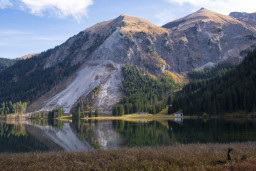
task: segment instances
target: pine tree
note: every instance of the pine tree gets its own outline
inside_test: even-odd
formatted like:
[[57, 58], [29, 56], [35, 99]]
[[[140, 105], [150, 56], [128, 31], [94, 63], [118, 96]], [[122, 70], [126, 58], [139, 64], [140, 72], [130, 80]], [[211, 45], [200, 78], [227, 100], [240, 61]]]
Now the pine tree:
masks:
[[92, 110], [90, 110], [89, 115], [89, 117], [92, 117], [93, 113], [92, 115]]
[[99, 115], [98, 109], [96, 107], [95, 112], [95, 117], [98, 117]]

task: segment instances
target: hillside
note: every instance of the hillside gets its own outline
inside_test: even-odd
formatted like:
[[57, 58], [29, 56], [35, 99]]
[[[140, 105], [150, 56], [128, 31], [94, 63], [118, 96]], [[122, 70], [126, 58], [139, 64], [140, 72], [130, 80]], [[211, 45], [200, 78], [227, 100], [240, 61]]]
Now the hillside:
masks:
[[252, 13], [240, 12], [232, 12], [228, 15], [235, 18], [239, 20], [240, 21], [246, 22], [247, 23], [256, 28], [256, 13]]
[[0, 58], [0, 72], [11, 66], [15, 64], [16, 60], [9, 59], [5, 58]]
[[[173, 58], [170, 58], [174, 63], [171, 68], [175, 67], [175, 70], [180, 72], [185, 71], [191, 71], [192, 69], [199, 68], [209, 63], [214, 64], [225, 61], [235, 64], [241, 63], [244, 54], [240, 52], [255, 46], [255, 40], [250, 38], [251, 36], [255, 36], [256, 29], [250, 25], [244, 22], [237, 20], [233, 17], [222, 15], [206, 9], [202, 8], [202, 9], [185, 17], [166, 24], [163, 27], [171, 30], [170, 36], [173, 41], [171, 45], [173, 50], [171, 51]], [[167, 64], [170, 61], [166, 60]]]
[[81, 97], [86, 98], [95, 88], [100, 87], [99, 94], [93, 98], [93, 106], [98, 108], [102, 111], [111, 111], [112, 107], [122, 99], [124, 95], [121, 89], [123, 78], [122, 67], [127, 64], [136, 66], [144, 69], [153, 75], [167, 73], [174, 76], [181, 72], [187, 72], [211, 64], [217, 64], [224, 61], [236, 64], [240, 63], [243, 59], [245, 52], [256, 44], [256, 40], [249, 37], [256, 34], [256, 29], [248, 24], [231, 17], [222, 15], [205, 9], [202, 9], [194, 13], [181, 19], [171, 22], [161, 27], [157, 26], [150, 22], [140, 18], [126, 15], [121, 15], [115, 19], [97, 24], [70, 38], [63, 44], [26, 60], [19, 61], [11, 67], [0, 73], [0, 101], [16, 101], [30, 102], [29, 111], [42, 110], [51, 110], [55, 108], [62, 107], [67, 114]]
[[190, 115], [190, 114], [199, 115], [203, 113], [218, 115], [225, 113], [242, 112], [250, 113], [256, 111], [256, 103], [255, 105], [256, 97], [256, 49], [248, 54], [242, 63], [235, 68], [225, 72], [220, 73], [219, 75], [209, 80], [205, 80], [194, 82], [192, 82], [184, 87], [182, 91], [177, 94], [175, 100], [173, 101], [172, 106], [169, 111], [169, 113], [175, 112], [178, 110], [182, 109], [185, 114]]

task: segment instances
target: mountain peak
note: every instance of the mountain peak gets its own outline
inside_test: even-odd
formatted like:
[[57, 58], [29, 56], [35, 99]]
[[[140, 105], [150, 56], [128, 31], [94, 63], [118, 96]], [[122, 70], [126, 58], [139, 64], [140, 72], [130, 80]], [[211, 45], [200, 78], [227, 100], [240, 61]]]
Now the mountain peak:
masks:
[[94, 33], [95, 32], [103, 32], [104, 30], [119, 29], [123, 31], [124, 32], [142, 32], [151, 33], [153, 32], [162, 33], [167, 30], [165, 28], [159, 27], [148, 21], [142, 18], [137, 17], [124, 14], [121, 15], [115, 19], [107, 21], [102, 22], [95, 25], [85, 30], [86, 31]]
[[[176, 20], [172, 22], [168, 23], [162, 27], [170, 29], [176, 27], [182, 28], [181, 27], [185, 28], [190, 27], [196, 24], [196, 23], [205, 22], [212, 22], [221, 24], [230, 23], [239, 23], [241, 22], [229, 16], [223, 15], [207, 9], [203, 8], [201, 8], [201, 9], [193, 13], [182, 18]], [[184, 27], [185, 26], [187, 27]]]
[[154, 33], [152, 32], [157, 33], [162, 34], [160, 33], [166, 32], [166, 29], [159, 27], [152, 23], [142, 18], [132, 16], [128, 15], [121, 15], [120, 18], [122, 17], [122, 22], [120, 26], [120, 29], [124, 32], [137, 32]]

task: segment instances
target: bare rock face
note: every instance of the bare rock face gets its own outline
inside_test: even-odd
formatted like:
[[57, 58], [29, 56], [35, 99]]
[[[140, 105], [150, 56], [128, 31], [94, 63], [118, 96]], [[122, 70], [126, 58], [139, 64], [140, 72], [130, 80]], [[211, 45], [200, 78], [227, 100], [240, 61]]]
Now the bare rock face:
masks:
[[244, 56], [243, 52], [256, 45], [256, 28], [250, 24], [232, 17], [219, 14], [202, 8], [198, 11], [183, 18], [174, 21], [167, 24], [162, 27], [157, 26], [143, 19], [126, 15], [122, 15], [113, 20], [102, 22], [79, 33], [68, 40], [63, 44], [52, 51], [44, 64], [44, 68], [48, 68], [58, 64], [63, 61], [68, 61], [69, 65], [82, 64], [73, 81], [65, 88], [52, 96], [41, 105], [43, 110], [50, 110], [56, 107], [63, 107], [67, 113], [80, 97], [84, 97], [90, 93], [96, 86], [101, 85], [101, 92], [95, 101], [95, 107], [103, 108], [101, 110], [111, 110], [112, 106], [122, 98], [122, 94], [120, 89], [122, 81], [121, 67], [125, 64], [129, 64], [144, 68], [151, 73], [155, 74], [162, 73], [166, 70], [174, 72], [187, 72], [199, 68], [208, 64], [214, 65], [221, 62], [226, 61], [237, 64], [242, 61]]
[[[218, 63], [223, 61], [227, 61], [236, 64], [242, 61], [243, 57], [240, 52], [255, 44], [256, 42], [255, 40], [249, 38], [251, 35], [254, 36], [256, 35], [256, 29], [252, 26], [228, 16], [222, 15], [202, 8], [198, 11], [185, 17], [169, 23], [162, 27], [166, 28], [170, 30], [170, 37], [173, 41], [172, 48], [173, 50], [171, 56], [166, 62], [171, 65], [171, 68], [174, 67], [176, 72], [190, 71], [191, 70], [202, 66], [210, 62], [213, 63]], [[168, 60], [172, 60], [172, 64], [171, 61]]]
[[256, 27], [256, 13], [252, 13], [240, 12], [232, 12], [228, 15], [239, 20], [240, 21], [246, 22], [247, 23], [255, 27]]

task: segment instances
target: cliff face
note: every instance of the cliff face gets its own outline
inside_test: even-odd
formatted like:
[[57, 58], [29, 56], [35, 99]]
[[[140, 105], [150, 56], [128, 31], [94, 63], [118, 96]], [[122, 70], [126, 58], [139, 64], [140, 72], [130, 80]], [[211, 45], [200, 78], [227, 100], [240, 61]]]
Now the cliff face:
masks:
[[57, 86], [52, 89], [57, 91], [50, 91], [31, 105], [38, 109], [49, 110], [58, 107], [64, 108], [65, 112], [69, 112], [73, 106], [80, 97], [85, 97], [96, 87], [101, 84], [101, 90], [99, 96], [94, 100], [94, 104], [102, 110], [111, 110], [111, 107], [122, 98], [122, 93], [120, 89], [122, 81], [121, 67], [127, 63], [141, 67], [153, 74], [161, 73], [167, 70], [174, 72], [186, 72], [205, 65], [214, 64], [225, 61], [236, 63], [242, 62], [243, 56], [242, 52], [256, 44], [256, 29], [252, 25], [229, 16], [222, 15], [205, 9], [201, 9], [192, 14], [159, 27], [143, 19], [126, 15], [122, 15], [113, 20], [103, 22], [87, 29], [74, 36], [61, 45], [50, 51], [44, 58], [43, 68], [46, 69], [61, 64], [64, 60], [70, 66], [81, 64], [81, 66], [73, 77], [67, 82], [61, 84], [67, 86]]

